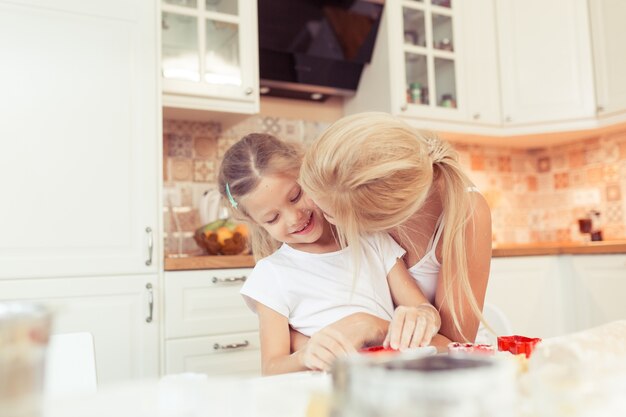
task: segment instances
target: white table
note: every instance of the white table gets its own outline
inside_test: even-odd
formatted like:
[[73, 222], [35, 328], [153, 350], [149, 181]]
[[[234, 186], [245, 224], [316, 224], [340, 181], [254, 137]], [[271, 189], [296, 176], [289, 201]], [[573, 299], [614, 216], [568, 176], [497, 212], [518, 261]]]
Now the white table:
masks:
[[331, 391], [331, 378], [329, 374], [310, 372], [301, 372], [262, 378], [242, 379], [211, 378], [196, 374], [183, 374], [167, 376], [159, 380], [148, 380], [125, 383], [102, 388], [95, 394], [76, 398], [50, 401], [44, 404], [44, 417], [206, 417], [210, 416], [227, 417], [305, 417], [312, 395], [329, 395]]

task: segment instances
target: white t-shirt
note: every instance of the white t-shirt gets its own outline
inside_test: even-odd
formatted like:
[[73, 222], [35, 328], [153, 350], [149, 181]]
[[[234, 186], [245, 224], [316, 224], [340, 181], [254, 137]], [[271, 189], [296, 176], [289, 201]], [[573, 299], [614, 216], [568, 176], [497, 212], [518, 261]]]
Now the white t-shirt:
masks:
[[353, 275], [352, 256], [349, 247], [335, 252], [318, 254], [299, 251], [284, 243], [275, 253], [258, 262], [242, 288], [241, 293], [251, 309], [255, 312], [254, 300], [287, 317], [292, 328], [308, 336], [349, 315], [358, 312], [365, 312], [390, 321], [393, 315], [394, 308], [386, 276], [398, 259], [406, 253], [387, 233], [380, 233], [361, 239], [362, 252], [360, 258], [361, 262], [356, 279]]

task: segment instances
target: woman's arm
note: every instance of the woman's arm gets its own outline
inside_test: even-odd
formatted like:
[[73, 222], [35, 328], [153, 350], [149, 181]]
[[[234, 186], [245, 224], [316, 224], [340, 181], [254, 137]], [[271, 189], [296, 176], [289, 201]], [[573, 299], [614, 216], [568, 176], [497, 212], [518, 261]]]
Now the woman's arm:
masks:
[[399, 259], [388, 274], [387, 279], [393, 301], [397, 307], [386, 338], [384, 344], [396, 349], [411, 348], [428, 345], [441, 326], [441, 320], [435, 307], [430, 304], [407, 269], [403, 261]]
[[[491, 258], [492, 243], [491, 222], [490, 210], [484, 197], [478, 193], [470, 193], [474, 201], [474, 211], [466, 227], [466, 238], [465, 247], [467, 251], [468, 272], [469, 282], [478, 307], [482, 310], [488, 282]], [[475, 338], [480, 321], [472, 309], [469, 300], [459, 292], [454, 293], [457, 300], [457, 314], [461, 327], [460, 332], [455, 326], [449, 305], [446, 300], [441, 270], [440, 272], [436, 292], [435, 304], [438, 308], [442, 319], [442, 324], [439, 333], [450, 341], [462, 342], [466, 341], [473, 342]]]
[[261, 346], [262, 375], [270, 375], [301, 371], [309, 369], [316, 370], [329, 370], [336, 357], [352, 353], [355, 349], [346, 335], [331, 326], [328, 326], [315, 334], [295, 352], [291, 353], [290, 340], [290, 327], [286, 317], [259, 303], [256, 303], [256, 309], [259, 319], [259, 326]]
[[[338, 331], [344, 335], [355, 349], [359, 349], [368, 346], [382, 345], [388, 330], [389, 322], [381, 318], [367, 313], [360, 312], [355, 313], [343, 318], [328, 326], [329, 327]], [[295, 330], [290, 328], [291, 344], [291, 351], [294, 352], [303, 348], [310, 338]]]

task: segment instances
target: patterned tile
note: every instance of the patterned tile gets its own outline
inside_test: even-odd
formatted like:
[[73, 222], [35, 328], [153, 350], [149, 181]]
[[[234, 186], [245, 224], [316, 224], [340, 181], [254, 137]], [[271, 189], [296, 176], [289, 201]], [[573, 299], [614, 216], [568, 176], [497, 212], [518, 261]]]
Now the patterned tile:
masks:
[[537, 180], [537, 191], [541, 192], [552, 191], [554, 190], [553, 176], [549, 174], [540, 174], [536, 176]]
[[548, 172], [550, 171], [551, 167], [551, 161], [550, 157], [546, 156], [537, 159], [537, 172], [543, 173]]
[[578, 187], [582, 187], [587, 184], [586, 183], [586, 171], [580, 170], [573, 170], [569, 171], [569, 180], [570, 186], [573, 188]]
[[586, 163], [584, 151], [580, 150], [575, 150], [569, 153], [569, 164], [570, 168], [578, 168], [582, 167]]
[[538, 187], [538, 181], [536, 176], [532, 175], [526, 177], [527, 190], [532, 192], [537, 191]]
[[606, 200], [609, 201], [620, 201], [622, 197], [621, 194], [621, 188], [619, 184], [610, 184], [606, 186]]
[[567, 169], [568, 165], [567, 154], [563, 153], [557, 153], [552, 156], [551, 160], [552, 164], [552, 170], [563, 170]]
[[176, 157], [191, 158], [193, 150], [193, 143], [192, 136], [188, 134], [169, 133], [167, 135], [168, 147], [167, 145], [168, 152], [168, 156], [172, 157]]
[[626, 140], [625, 142], [621, 142], [618, 144], [619, 152], [619, 159], [624, 160], [626, 160]]
[[556, 229], [556, 240], [559, 242], [567, 242], [571, 241], [571, 232], [569, 228], [565, 229]]
[[604, 179], [604, 172], [603, 167], [599, 166], [601, 167], [596, 166], [596, 167], [586, 169], [586, 173], [587, 181], [589, 185], [599, 185], [603, 183]]
[[191, 181], [193, 178], [193, 164], [191, 159], [181, 158], [168, 158], [170, 163], [169, 169], [171, 176], [170, 180], [175, 181]]
[[555, 173], [554, 176], [554, 185], [555, 189], [564, 189], [569, 187], [569, 174], [566, 172], [561, 172], [559, 173]]
[[619, 173], [620, 169], [618, 164], [607, 164], [609, 165], [604, 165], [604, 169], [603, 176], [605, 182], [618, 182], [621, 180], [620, 175]]
[[209, 161], [197, 159], [193, 161], [194, 166], [193, 181], [196, 182], [216, 182], [215, 162], [213, 160]]
[[280, 119], [277, 117], [271, 117], [267, 116], [262, 118], [263, 130], [264, 133], [268, 133], [281, 138], [282, 129], [281, 128]]
[[623, 208], [621, 203], [614, 203], [610, 204], [607, 204], [604, 215], [605, 222], [608, 224], [622, 224], [624, 220], [624, 213]]
[[194, 154], [194, 158], [209, 159], [213, 160], [217, 158], [217, 137], [199, 136], [201, 137], [195, 137], [193, 142]]
[[476, 171], [484, 171], [485, 169], [485, 159], [483, 155], [481, 154], [472, 153], [470, 156], [470, 164], [471, 170]]
[[585, 149], [585, 157], [587, 164], [592, 164], [599, 163], [603, 162], [603, 153], [602, 149], [598, 146], [592, 146], [594, 147], [589, 147]]

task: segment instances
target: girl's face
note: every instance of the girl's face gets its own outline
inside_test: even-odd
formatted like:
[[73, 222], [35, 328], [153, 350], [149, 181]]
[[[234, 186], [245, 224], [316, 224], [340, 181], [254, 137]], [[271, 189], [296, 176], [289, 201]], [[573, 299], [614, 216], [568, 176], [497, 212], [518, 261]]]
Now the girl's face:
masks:
[[321, 212], [324, 217], [330, 224], [337, 225], [335, 218], [328, 202], [325, 198], [316, 196], [311, 198], [311, 199]]
[[252, 219], [269, 233], [274, 239], [288, 244], [297, 249], [301, 246], [317, 242], [328, 229], [327, 225], [320, 211], [310, 199], [305, 196], [299, 184], [292, 177], [280, 175], [264, 176], [254, 191], [240, 198], [241, 202]]

